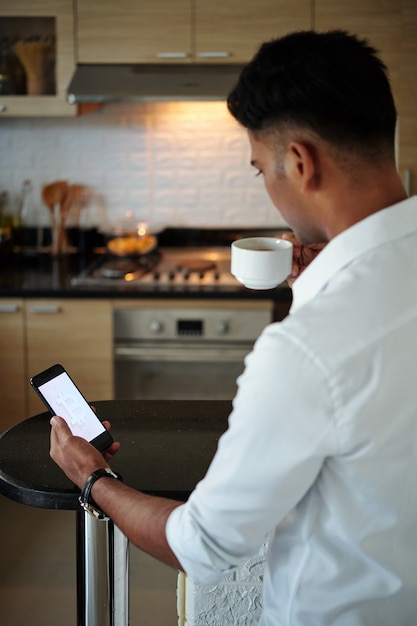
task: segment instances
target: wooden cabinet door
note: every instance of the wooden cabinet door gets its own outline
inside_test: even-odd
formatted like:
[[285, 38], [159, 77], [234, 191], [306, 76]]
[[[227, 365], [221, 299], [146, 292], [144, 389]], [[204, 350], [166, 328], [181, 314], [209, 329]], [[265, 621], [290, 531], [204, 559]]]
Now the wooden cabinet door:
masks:
[[256, 1], [222, 0], [134, 0], [122, 0], [115, 4], [112, 0], [78, 0], [78, 37], [79, 63], [113, 63], [183, 61], [232, 62], [239, 63], [249, 60], [262, 42], [270, 38], [279, 36], [291, 30], [311, 27], [311, 0], [260, 0]]
[[[26, 304], [27, 341], [28, 362], [27, 370], [30, 377], [56, 363], [61, 363], [67, 370], [88, 401], [111, 399], [113, 395], [112, 336], [112, 316], [110, 302], [102, 300], [49, 300], [28, 300]], [[34, 391], [30, 390], [28, 407], [30, 415], [44, 411], [44, 406], [37, 397]]]
[[406, 181], [407, 191], [411, 194], [417, 194], [417, 85], [417, 0], [402, 0], [401, 4], [402, 10], [402, 24], [400, 44], [401, 48], [401, 61], [399, 85], [395, 94], [396, 98], [399, 117], [399, 139], [398, 143], [399, 159], [399, 169]]
[[23, 300], [17, 299], [0, 299], [0, 396], [1, 400], [0, 423], [0, 433], [17, 423], [28, 417], [25, 401], [28, 383], [25, 366], [24, 310]]
[[172, 60], [188, 60], [191, 54], [191, 0], [132, 0], [77, 0], [78, 62], [83, 63], [159, 63]]
[[370, 40], [371, 44], [380, 52], [382, 58], [389, 68], [392, 84], [394, 89], [398, 88], [400, 62], [401, 58], [400, 41], [402, 27], [401, 2], [394, 0], [352, 0], [341, 7], [339, 0], [316, 0], [314, 11], [314, 25], [317, 30], [322, 31], [336, 28], [340, 28]]
[[314, 11], [314, 27], [320, 31], [337, 28], [341, 28], [365, 38], [379, 51], [381, 57], [387, 66], [399, 117], [398, 148], [398, 164], [400, 173], [405, 182], [409, 171], [411, 175], [411, 180], [414, 184], [414, 194], [417, 190], [417, 125], [415, 111], [417, 96], [417, 4], [415, 0], [352, 0], [341, 7], [339, 0], [316, 0]]
[[[0, 96], [0, 116], [27, 116], [33, 117], [46, 116], [74, 116], [77, 112], [76, 107], [67, 103], [66, 98], [66, 91], [75, 68], [74, 49], [74, 29], [73, 6], [72, 0], [8, 0], [2, 0], [0, 6], [0, 35], [8, 37], [16, 35], [15, 29], [19, 29], [19, 20], [21, 21], [23, 32], [33, 23], [34, 34], [42, 35], [43, 22], [44, 18], [53, 19], [53, 29], [55, 37], [55, 95], [17, 96]], [[9, 32], [10, 28], [8, 18], [13, 18], [16, 24], [13, 28], [13, 32]]]
[[195, 0], [195, 57], [197, 61], [239, 63], [249, 61], [262, 43], [270, 39], [281, 36], [292, 30], [311, 29], [311, 0], [224, 0], [220, 1], [200, 0]]

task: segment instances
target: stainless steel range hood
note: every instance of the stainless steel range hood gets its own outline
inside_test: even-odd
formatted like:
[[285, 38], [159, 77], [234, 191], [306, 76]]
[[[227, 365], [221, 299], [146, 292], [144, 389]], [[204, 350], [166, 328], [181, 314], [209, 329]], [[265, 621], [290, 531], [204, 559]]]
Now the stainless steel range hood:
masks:
[[78, 65], [67, 91], [67, 98], [69, 103], [79, 103], [94, 102], [98, 103], [115, 102], [209, 100], [224, 100], [237, 81], [238, 77], [243, 66], [239, 65], [207, 64], [145, 64], [133, 65], [111, 64]]

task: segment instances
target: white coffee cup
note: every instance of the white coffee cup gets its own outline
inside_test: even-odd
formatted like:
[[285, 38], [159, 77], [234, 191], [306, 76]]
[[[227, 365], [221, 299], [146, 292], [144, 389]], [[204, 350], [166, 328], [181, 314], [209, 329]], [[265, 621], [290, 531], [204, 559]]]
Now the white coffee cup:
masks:
[[231, 273], [246, 287], [259, 290], [274, 288], [285, 280], [290, 275], [292, 268], [292, 243], [286, 240], [269, 237], [251, 237], [233, 241], [231, 248]]

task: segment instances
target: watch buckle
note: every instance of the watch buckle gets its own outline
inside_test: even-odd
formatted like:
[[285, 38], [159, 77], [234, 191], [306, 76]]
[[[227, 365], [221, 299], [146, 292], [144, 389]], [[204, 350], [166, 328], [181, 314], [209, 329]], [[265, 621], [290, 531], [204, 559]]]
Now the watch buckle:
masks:
[[80, 495], [78, 499], [82, 509], [95, 519], [98, 521], [109, 521], [110, 519], [104, 512], [97, 509], [90, 504], [83, 502]]

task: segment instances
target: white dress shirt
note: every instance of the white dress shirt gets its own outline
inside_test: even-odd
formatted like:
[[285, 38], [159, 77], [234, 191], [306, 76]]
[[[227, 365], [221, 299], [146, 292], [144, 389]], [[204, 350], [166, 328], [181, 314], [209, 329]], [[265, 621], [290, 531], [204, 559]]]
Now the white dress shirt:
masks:
[[190, 578], [198, 584], [214, 584], [257, 552], [268, 535], [270, 540], [265, 572], [262, 626], [411, 626], [417, 624], [417, 196], [368, 217], [333, 239], [294, 283], [292, 312], [284, 321], [269, 325], [259, 338], [240, 377], [227, 432], [222, 436], [214, 460], [187, 503], [172, 512], [167, 525], [168, 542]]

